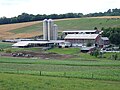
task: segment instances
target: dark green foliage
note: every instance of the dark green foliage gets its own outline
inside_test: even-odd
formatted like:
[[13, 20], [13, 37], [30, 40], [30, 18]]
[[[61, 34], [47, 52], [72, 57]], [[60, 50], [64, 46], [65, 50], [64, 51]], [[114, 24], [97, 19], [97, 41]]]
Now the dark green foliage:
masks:
[[17, 23], [24, 22], [37, 21], [42, 20], [48, 18], [46, 19], [52, 18], [53, 19], [57, 19], [70, 18], [79, 18], [83, 16], [83, 14], [81, 13], [73, 13], [59, 14], [54, 14], [48, 15], [44, 14], [42, 15], [38, 14], [36, 15], [24, 13], [20, 14], [22, 15], [19, 15], [16, 17], [9, 18], [3, 17], [0, 18], [0, 24], [4, 24]]
[[94, 51], [89, 54], [96, 57], [98, 57], [99, 54], [99, 50], [98, 49], [94, 50]]
[[105, 29], [103, 28], [102, 28], [104, 32], [103, 31], [102, 36], [109, 37], [111, 43], [117, 45], [119, 45], [120, 43], [120, 38], [119, 40], [120, 36], [120, 28], [112, 28], [110, 27]]
[[92, 43], [90, 41], [88, 44], [87, 42], [87, 47], [93, 46], [92, 45]]
[[92, 13], [85, 15], [89, 17], [104, 16], [119, 16], [120, 14], [120, 9], [114, 8], [116, 9], [110, 9], [106, 12], [101, 13], [103, 12], [96, 13]]
[[95, 27], [94, 30], [97, 30], [97, 27]]
[[112, 43], [118, 45], [120, 44], [120, 38], [119, 40], [120, 36], [120, 33], [114, 33], [112, 34], [111, 34], [109, 38], [111, 42]]
[[118, 55], [117, 54], [113, 54], [111, 59], [117, 60], [118, 59]]

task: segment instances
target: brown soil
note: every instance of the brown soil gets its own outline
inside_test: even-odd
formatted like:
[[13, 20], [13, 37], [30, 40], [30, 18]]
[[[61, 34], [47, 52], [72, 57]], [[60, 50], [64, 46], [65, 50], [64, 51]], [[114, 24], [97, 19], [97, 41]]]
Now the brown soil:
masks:
[[29, 57], [25, 56], [15, 56], [15, 57], [22, 58], [34, 58], [47, 59], [53, 59], [57, 60], [58, 58], [58, 60], [67, 59], [74, 57], [75, 56], [69, 55], [65, 55], [53, 53], [45, 53], [41, 52], [37, 53], [39, 52], [34, 52], [22, 51], [22, 52], [8, 53], [2, 53], [1, 56], [12, 57], [14, 57], [13, 54], [23, 53], [21, 54], [26, 55], [31, 55]]

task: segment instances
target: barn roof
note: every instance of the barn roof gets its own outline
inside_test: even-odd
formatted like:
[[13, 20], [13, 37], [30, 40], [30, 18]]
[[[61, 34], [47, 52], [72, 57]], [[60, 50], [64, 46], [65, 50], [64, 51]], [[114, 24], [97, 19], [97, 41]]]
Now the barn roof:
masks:
[[109, 40], [109, 38], [107, 37], [101, 37], [102, 40]]
[[67, 31], [63, 31], [63, 33], [74, 32], [80, 32], [78, 33], [84, 32], [82, 33], [87, 32], [96, 32], [96, 30], [65, 30]]
[[98, 34], [69, 34], [64, 38], [67, 39], [95, 39], [100, 35]]
[[22, 41], [18, 42], [12, 45], [14, 47], [19, 47], [24, 46], [22, 47], [27, 46], [30, 44], [46, 44], [51, 43], [53, 42], [45, 41]]

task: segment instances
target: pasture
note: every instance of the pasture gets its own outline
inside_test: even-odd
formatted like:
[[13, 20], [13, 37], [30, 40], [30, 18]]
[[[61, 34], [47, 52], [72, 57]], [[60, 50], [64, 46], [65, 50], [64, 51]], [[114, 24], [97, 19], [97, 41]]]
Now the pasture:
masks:
[[0, 42], [0, 48], [4, 49], [7, 48], [11, 48], [12, 43], [8, 43]]
[[115, 81], [111, 81], [95, 80], [82, 79], [74, 78], [66, 78], [56, 77], [40, 76], [27, 75], [15, 74], [10, 74], [0, 73], [0, 89], [3, 90], [89, 90], [87, 89], [92, 90], [119, 90], [120, 86], [120, 82]]
[[[31, 90], [34, 88], [35, 90], [40, 89], [45, 90], [49, 88], [51, 90], [61, 89], [64, 90], [79, 90], [77, 89], [87, 90], [88, 88], [91, 90], [97, 90], [95, 89], [102, 90], [100, 89], [104, 90], [108, 89], [111, 90], [116, 89], [114, 90], [119, 90], [120, 86], [120, 61], [108, 60], [90, 60], [92, 59], [86, 60], [81, 60], [81, 58], [79, 58], [79, 60], [70, 59], [66, 60], [45, 60], [34, 58], [13, 58], [1, 57], [0, 60], [0, 89], [10, 90], [8, 89], [17, 90], [22, 90], [20, 89], [29, 90], [27, 89]], [[102, 86], [103, 88], [100, 87]]]

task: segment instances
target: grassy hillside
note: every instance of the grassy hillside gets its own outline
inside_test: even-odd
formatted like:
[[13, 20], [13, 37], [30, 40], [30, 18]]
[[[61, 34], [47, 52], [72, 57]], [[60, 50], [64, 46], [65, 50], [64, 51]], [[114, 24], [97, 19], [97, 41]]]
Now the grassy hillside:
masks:
[[100, 18], [102, 19], [98, 18], [80, 18], [82, 19], [70, 20], [60, 21], [56, 22], [58, 25], [60, 30], [75, 30], [73, 29], [78, 30], [83, 30], [81, 29], [85, 30], [86, 29], [87, 30], [94, 29], [94, 27], [98, 27], [96, 28], [101, 29], [103, 27], [107, 28], [108, 27], [120, 27], [120, 19], [116, 20], [114, 19], [110, 19]]
[[9, 31], [16, 34], [21, 33], [26, 33], [36, 31], [40, 31], [40, 28], [42, 31], [42, 23], [37, 23], [39, 24], [36, 24], [29, 26], [16, 29]]
[[[116, 17], [111, 16], [107, 17], [103, 17], [89, 18], [83, 18], [69, 19], [55, 20], [55, 22], [58, 26], [59, 28], [59, 32], [63, 31], [64, 30], [86, 30], [84, 29], [90, 30], [95, 28], [93, 27], [98, 27], [96, 28], [101, 29], [103, 27], [107, 28], [108, 27], [120, 27], [120, 17]], [[0, 27], [0, 36], [1, 40], [3, 38], [18, 38], [31, 37], [39, 35], [43, 34], [42, 33], [42, 22], [35, 22], [37, 23], [33, 22], [35, 23], [31, 23], [27, 25], [27, 23], [24, 24], [26, 25], [20, 24], [16, 24], [16, 27], [14, 23], [13, 25], [15, 26], [9, 25], [4, 25], [4, 29], [1, 29]], [[8, 27], [12, 27], [10, 28]], [[4, 30], [4, 34], [3, 32]]]

